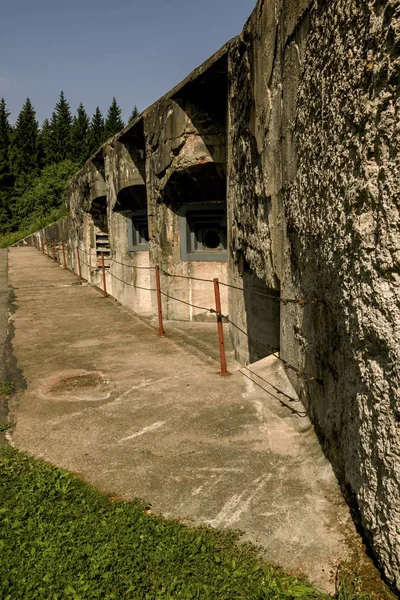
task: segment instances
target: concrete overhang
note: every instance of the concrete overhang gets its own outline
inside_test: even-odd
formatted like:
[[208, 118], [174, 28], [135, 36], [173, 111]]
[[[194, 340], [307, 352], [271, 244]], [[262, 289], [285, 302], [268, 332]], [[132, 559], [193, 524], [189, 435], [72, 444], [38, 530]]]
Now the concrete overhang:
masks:
[[[112, 140], [105, 148], [105, 153], [108, 157], [109, 163], [113, 171], [113, 177], [116, 197], [119, 198], [120, 193], [127, 188], [135, 188], [138, 194], [143, 195], [143, 190], [146, 184], [146, 174], [145, 161], [146, 163], [145, 149], [144, 128], [143, 119], [138, 119], [135, 124], [122, 134]], [[118, 208], [118, 206], [112, 208]]]
[[[72, 178], [67, 196], [67, 204], [72, 214], [79, 208], [85, 212], [91, 212], [94, 200], [107, 196], [104, 165], [104, 155], [115, 149], [119, 152], [121, 163], [119, 182], [117, 182], [117, 194], [125, 188], [141, 187], [145, 186], [144, 125], [145, 120], [161, 105], [167, 101], [179, 104], [182, 98], [192, 96], [198, 90], [207, 87], [219, 86], [227, 73], [228, 54], [237, 43], [239, 38], [238, 36], [229, 41], [173, 88], [141, 113], [138, 117], [98, 148], [88, 160], [80, 171]], [[80, 206], [77, 206], [75, 190], [80, 189]]]
[[[151, 161], [151, 168], [158, 178], [160, 191], [170, 183], [170, 187], [176, 188], [176, 182], [170, 178], [184, 176], [181, 182], [196, 183], [197, 188], [202, 188], [203, 179], [210, 179], [212, 174], [218, 180], [225, 180], [226, 154], [226, 123], [228, 68], [228, 55], [233, 45], [237, 42], [237, 37], [226, 44], [208, 60], [190, 74], [167, 94], [145, 112], [144, 117], [145, 132], [148, 149], [147, 159]], [[198, 189], [199, 199], [207, 194], [205, 189]]]
[[74, 175], [70, 182], [67, 192], [67, 206], [72, 217], [76, 216], [81, 212], [91, 213], [93, 209], [93, 205], [96, 201], [107, 197], [107, 192], [106, 183], [104, 177], [104, 171], [102, 170], [100, 157], [96, 154], [93, 158], [97, 161], [88, 160], [80, 171]]
[[[91, 206], [97, 199], [107, 196], [107, 190], [105, 178], [105, 165], [104, 154], [101, 150], [101, 152], [97, 153], [89, 163], [88, 167], [90, 175], [90, 195], [89, 200]], [[90, 205], [89, 210], [91, 212], [91, 207]]]
[[110, 143], [112, 139], [117, 140], [125, 137], [142, 121], [160, 104], [168, 100], [172, 100], [179, 101], [179, 98], [188, 94], [193, 85], [203, 85], [207, 83], [219, 85], [221, 82], [221, 75], [227, 74], [227, 65], [229, 53], [238, 42], [240, 36], [236, 36], [225, 44], [208, 59], [195, 69], [184, 79], [173, 88], [146, 109], [133, 121], [126, 125], [124, 129], [113, 138], [105, 142], [105, 145]]

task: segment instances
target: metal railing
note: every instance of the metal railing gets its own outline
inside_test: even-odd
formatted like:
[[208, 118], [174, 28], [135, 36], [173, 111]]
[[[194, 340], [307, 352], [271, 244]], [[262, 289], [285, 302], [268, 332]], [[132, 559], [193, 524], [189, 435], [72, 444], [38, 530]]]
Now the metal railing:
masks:
[[[234, 322], [229, 316], [222, 314], [220, 286], [230, 288], [263, 297], [285, 304], [293, 303], [303, 308], [308, 305], [314, 305], [325, 302], [317, 298], [307, 299], [299, 299], [281, 298], [277, 296], [255, 290], [246, 289], [223, 282], [216, 278], [211, 279], [194, 277], [167, 272], [158, 265], [148, 266], [138, 266], [118, 261], [111, 257], [106, 257], [110, 262], [131, 269], [154, 271], [155, 287], [146, 287], [137, 285], [118, 276], [105, 266], [105, 255], [101, 252], [101, 264], [94, 267], [90, 264], [90, 254], [78, 246], [73, 246], [52, 239], [49, 251], [49, 240], [45, 240], [41, 243], [40, 238], [36, 238], [37, 242], [36, 247], [58, 264], [62, 265], [64, 269], [69, 269], [68, 265], [67, 256], [75, 256], [76, 271], [72, 263], [70, 270], [78, 276], [79, 280], [83, 280], [82, 271], [82, 264], [90, 269], [102, 270], [102, 288], [98, 288], [102, 292], [104, 297], [108, 297], [106, 274], [126, 286], [156, 294], [157, 301], [158, 335], [164, 336], [162, 297], [215, 315], [216, 319], [218, 338], [220, 367], [219, 376], [226, 376], [230, 374], [227, 367], [223, 323], [227, 323], [247, 338], [250, 345], [260, 349], [268, 355], [272, 355], [278, 359], [286, 369], [309, 382], [322, 382], [318, 377], [291, 364], [277, 353], [279, 349], [253, 339], [248, 332]], [[200, 306], [188, 301], [171, 295], [162, 289], [161, 274], [170, 278], [180, 278], [213, 284], [215, 307]], [[304, 416], [307, 414], [296, 410], [286, 402], [278, 398], [281, 403], [299, 416]], [[255, 384], [262, 387], [259, 381], [251, 379], [247, 373], [240, 370], [241, 374], [249, 379]], [[257, 374], [246, 367], [244, 368], [258, 378], [263, 379]]]

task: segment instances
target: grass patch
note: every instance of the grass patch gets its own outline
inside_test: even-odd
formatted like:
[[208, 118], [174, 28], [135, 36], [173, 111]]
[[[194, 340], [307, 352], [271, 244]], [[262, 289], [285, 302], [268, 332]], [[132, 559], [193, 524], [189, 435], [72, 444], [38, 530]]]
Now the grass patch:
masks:
[[[141, 501], [124, 502], [106, 497], [64, 471], [23, 454], [6, 445], [0, 451], [0, 597], [4, 600], [118, 599], [168, 600], [172, 599], [239, 600], [283, 599], [287, 600], [326, 599], [326, 595], [320, 593], [305, 578], [289, 576], [278, 569], [261, 563], [255, 548], [247, 544], [237, 544], [235, 535], [204, 528], [190, 528], [178, 522], [153, 515]], [[361, 600], [367, 596], [346, 596], [343, 589], [339, 599]]]
[[68, 215], [65, 207], [63, 207], [53, 210], [47, 215], [38, 219], [33, 221], [29, 224], [15, 232], [0, 236], [0, 248], [7, 248], [11, 246], [15, 243], [58, 220]]
[[0, 396], [8, 396], [12, 394], [14, 390], [15, 387], [13, 383], [11, 382], [1, 382], [0, 380]]

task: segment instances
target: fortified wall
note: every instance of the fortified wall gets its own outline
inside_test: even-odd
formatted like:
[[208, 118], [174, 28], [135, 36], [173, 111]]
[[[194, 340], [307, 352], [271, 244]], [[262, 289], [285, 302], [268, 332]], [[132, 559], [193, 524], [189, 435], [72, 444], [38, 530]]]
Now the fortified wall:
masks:
[[122, 303], [143, 315], [156, 314], [152, 265], [161, 267], [165, 313], [168, 319], [205, 320], [211, 316], [200, 307], [213, 305], [212, 288], [201, 279], [218, 278], [233, 286], [225, 289], [222, 311], [233, 323], [230, 332], [238, 360], [247, 364], [278, 350], [295, 388], [312, 419], [349, 500], [356, 509], [363, 532], [387, 579], [400, 591], [400, 300], [400, 129], [399, 100], [400, 0], [339, 0], [335, 2], [300, 0], [260, 0], [240, 36], [229, 43], [101, 148], [74, 178], [69, 189], [70, 218], [61, 224], [61, 234], [47, 229], [38, 236], [66, 240], [70, 249], [69, 264], [76, 270], [75, 246], [79, 246], [83, 259], [83, 276], [94, 284], [100, 285], [99, 258], [105, 256], [108, 291]]
[[[363, 529], [387, 577], [400, 588], [400, 382], [400, 270], [400, 130], [399, 99], [400, 2], [341, 0], [334, 2], [303, 2], [260, 2], [230, 56], [228, 195], [231, 237], [230, 273], [234, 281], [239, 282], [244, 269], [272, 288], [279, 289], [282, 298], [300, 298], [312, 303], [303, 305], [281, 302], [280, 353], [285, 360], [316, 376], [315, 380], [288, 372], [317, 429], [338, 476], [360, 513]], [[240, 305], [236, 301], [230, 305], [230, 312]]]

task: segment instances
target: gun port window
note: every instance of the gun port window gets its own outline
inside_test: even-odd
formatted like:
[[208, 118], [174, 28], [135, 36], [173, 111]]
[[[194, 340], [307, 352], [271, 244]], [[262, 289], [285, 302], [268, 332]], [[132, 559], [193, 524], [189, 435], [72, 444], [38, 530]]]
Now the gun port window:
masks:
[[181, 256], [183, 260], [224, 261], [227, 257], [227, 240], [226, 211], [224, 206], [220, 204], [210, 205], [199, 206], [186, 205], [181, 208], [180, 215], [181, 251]]
[[149, 235], [147, 212], [139, 211], [131, 214], [130, 218], [128, 218], [128, 242], [129, 250], [134, 251], [142, 251], [148, 249]]

